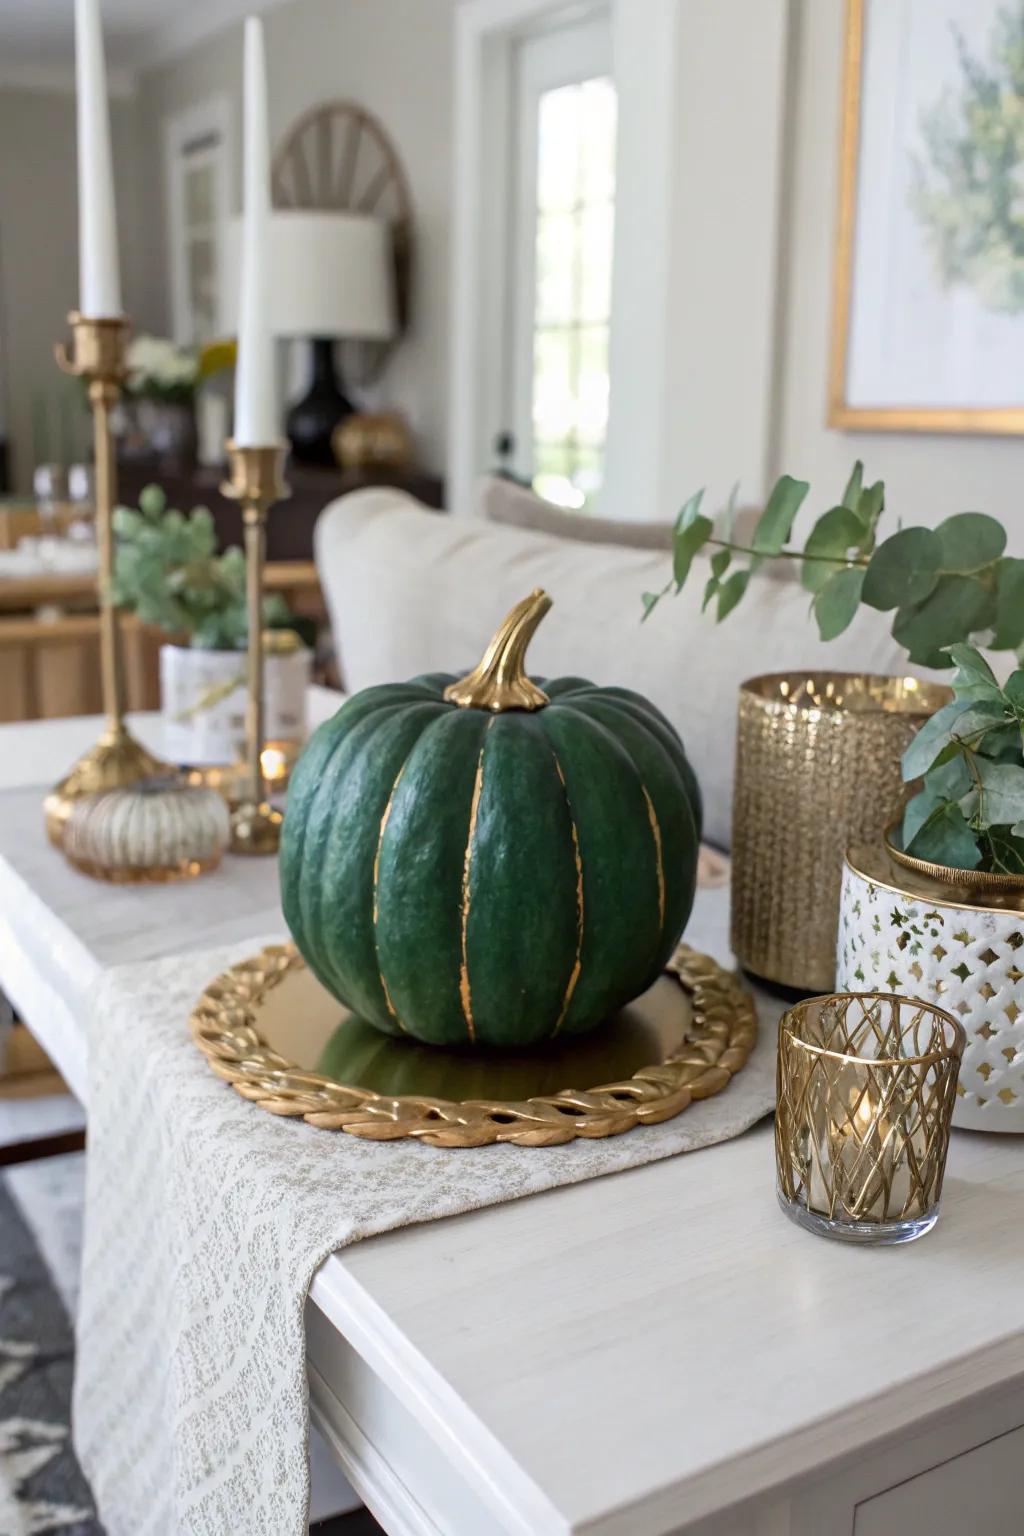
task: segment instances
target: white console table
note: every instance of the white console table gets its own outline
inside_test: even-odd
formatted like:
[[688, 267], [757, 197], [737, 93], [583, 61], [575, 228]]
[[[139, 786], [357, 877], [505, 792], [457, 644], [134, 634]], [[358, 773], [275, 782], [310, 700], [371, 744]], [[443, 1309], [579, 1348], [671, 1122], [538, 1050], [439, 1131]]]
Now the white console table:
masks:
[[[932, 1235], [904, 1249], [865, 1251], [819, 1240], [789, 1224], [774, 1202], [771, 1130], [765, 1125], [726, 1145], [494, 1208], [377, 1237], [330, 1257], [314, 1280], [307, 1312], [312, 1416], [353, 1485], [391, 1536], [934, 1536], [1019, 1536], [1024, 1527], [1024, 1139], [954, 1133], [942, 1218]], [[83, 880], [81, 905], [59, 914], [47, 908], [32, 880], [33, 859], [46, 859], [40, 812], [38, 850], [0, 824], [0, 982], [80, 1094], [86, 1083], [81, 1024], [87, 993], [102, 966], [263, 933], [281, 926], [273, 866], [254, 864], [244, 909], [232, 908], [215, 931], [189, 934], [186, 919], [157, 923], [138, 892], [127, 932], [118, 892]], [[50, 783], [97, 733], [95, 720], [0, 727], [0, 788]], [[710, 949], [724, 945], [724, 898], [713, 891], [701, 894], [692, 938]], [[321, 693], [313, 708], [322, 715], [337, 701]], [[153, 720], [137, 724], [153, 741]]]

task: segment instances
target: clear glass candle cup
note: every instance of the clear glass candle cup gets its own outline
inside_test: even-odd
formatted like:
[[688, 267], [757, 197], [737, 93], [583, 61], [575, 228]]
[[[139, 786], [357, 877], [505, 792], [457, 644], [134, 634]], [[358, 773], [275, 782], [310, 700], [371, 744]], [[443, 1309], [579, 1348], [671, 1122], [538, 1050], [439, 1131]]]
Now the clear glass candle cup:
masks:
[[881, 994], [839, 994], [805, 999], [784, 1016], [779, 1031], [775, 1136], [779, 1202], [794, 1222], [822, 1235], [861, 1243], [892, 1244], [913, 1240], [931, 1229], [937, 1219], [960, 1063], [966, 1041], [964, 1028], [949, 1014], [924, 1002]]

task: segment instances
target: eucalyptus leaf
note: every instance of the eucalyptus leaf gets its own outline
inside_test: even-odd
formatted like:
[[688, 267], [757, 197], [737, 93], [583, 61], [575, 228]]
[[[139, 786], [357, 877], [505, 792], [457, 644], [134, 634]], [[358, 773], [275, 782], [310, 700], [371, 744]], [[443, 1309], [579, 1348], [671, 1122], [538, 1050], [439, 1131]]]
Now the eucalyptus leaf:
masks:
[[796, 516], [809, 490], [809, 482], [799, 481], [788, 475], [783, 475], [777, 482], [755, 528], [752, 540], [752, 547], [756, 553], [767, 555], [778, 555], [789, 539]]
[[938, 582], [942, 548], [933, 530], [915, 527], [898, 531], [883, 542], [874, 552], [869, 563], [864, 586], [863, 601], [870, 606], [883, 611], [923, 602], [930, 596]]
[[1024, 819], [1024, 765], [996, 762], [978, 754], [974, 759], [974, 769], [980, 784], [970, 789], [959, 802], [966, 818], [985, 826], [1014, 824]]
[[855, 510], [862, 525], [866, 541], [872, 541], [876, 527], [885, 503], [883, 482], [879, 481], [863, 490], [858, 498]]
[[901, 828], [901, 839], [903, 848], [907, 849], [923, 826], [945, 801], [947, 797], [938, 793], [926, 783], [920, 792], [911, 798], [905, 806]]
[[718, 596], [717, 622], [722, 622], [740, 601], [745, 593], [750, 577], [749, 569], [736, 570], [721, 584]]
[[937, 799], [959, 801], [970, 789], [973, 781], [964, 750], [958, 744], [952, 743], [949, 757], [942, 761], [943, 754], [924, 776], [924, 787]]
[[[139, 510], [119, 508], [115, 518], [116, 534], [113, 592], [117, 605], [134, 611], [141, 620], [177, 637], [187, 637], [194, 647], [210, 649], [244, 649], [247, 623], [244, 556], [238, 548], [217, 555], [215, 525], [207, 508], [197, 508], [187, 516], [168, 506], [160, 488], [148, 487], [140, 499]], [[264, 622], [277, 625], [288, 621], [288, 608], [279, 594], [271, 594], [264, 603]]]
[[719, 591], [721, 583], [719, 579], [716, 575], [712, 574], [708, 579], [705, 585], [704, 593], [702, 603], [701, 612], [704, 613]]
[[1018, 669], [1009, 676], [1004, 688], [1004, 692], [1014, 709], [1024, 715], [1024, 669]]
[[975, 869], [982, 861], [982, 854], [975, 836], [958, 806], [944, 802], [929, 816], [905, 851], [915, 857], [956, 869]]
[[861, 495], [863, 478], [863, 463], [858, 460], [854, 465], [842, 497], [842, 505], [850, 510], [856, 510]]
[[158, 484], [149, 484], [141, 490], [139, 497], [139, 509], [143, 516], [149, 518], [159, 518], [166, 508], [167, 500], [164, 490]]
[[1024, 826], [1017, 826], [1012, 828], [996, 827], [989, 828], [981, 837], [982, 845], [987, 848], [986, 866], [995, 872], [1015, 875], [1024, 874]]
[[961, 676], [953, 681], [954, 692], [959, 692], [964, 674], [971, 683], [977, 681], [998, 686], [994, 672], [980, 651], [975, 647], [965, 642], [948, 646], [948, 651]]
[[955, 575], [941, 577], [930, 596], [921, 604], [900, 608], [893, 623], [892, 636], [907, 649], [911, 663], [940, 668], [951, 665], [945, 647], [990, 627], [995, 618], [995, 595], [983, 583], [972, 577]]
[[694, 556], [712, 534], [712, 522], [699, 511], [705, 494], [703, 488], [698, 491], [684, 504], [676, 520], [673, 538], [673, 577], [678, 592], [684, 583], [691, 567]]
[[844, 567], [833, 573], [817, 593], [813, 606], [821, 640], [826, 641], [833, 639], [845, 630], [853, 620], [860, 602], [865, 576], [863, 569], [852, 567]]
[[[971, 733], [971, 728], [980, 720], [986, 721], [990, 727], [1005, 718], [1001, 705], [976, 705], [971, 700], [955, 699], [928, 718], [906, 748], [901, 761], [903, 779], [908, 782], [918, 779], [929, 770], [939, 756], [955, 739], [959, 740]], [[954, 739], [954, 732], [960, 733]]]
[[1024, 641], [1024, 559], [1006, 557], [1000, 561], [997, 570], [997, 608], [995, 633], [993, 644], [996, 649], [1017, 649]]
[[733, 486], [726, 504], [718, 519], [721, 537], [729, 542], [733, 537], [740, 486], [740, 482], [736, 481]]
[[695, 512], [688, 520], [677, 526], [673, 538], [673, 576], [677, 592], [682, 588], [689, 574], [694, 557], [712, 535], [713, 527], [711, 520], [703, 515]]
[[863, 528], [856, 513], [843, 506], [837, 506], [824, 513], [812, 530], [805, 545], [801, 579], [805, 589], [816, 593], [837, 569], [837, 563], [845, 558], [851, 548], [856, 550], [863, 535]]
[[968, 574], [977, 572], [999, 559], [1004, 552], [1007, 540], [1006, 531], [997, 520], [985, 514], [976, 512], [963, 512], [945, 520], [934, 530], [942, 549], [941, 567], [947, 573]]
[[717, 578], [723, 577], [731, 562], [731, 551], [727, 549], [716, 549], [710, 558], [710, 564], [713, 575]]
[[644, 592], [642, 596], [643, 613], [641, 622], [645, 622], [664, 594], [660, 593]]

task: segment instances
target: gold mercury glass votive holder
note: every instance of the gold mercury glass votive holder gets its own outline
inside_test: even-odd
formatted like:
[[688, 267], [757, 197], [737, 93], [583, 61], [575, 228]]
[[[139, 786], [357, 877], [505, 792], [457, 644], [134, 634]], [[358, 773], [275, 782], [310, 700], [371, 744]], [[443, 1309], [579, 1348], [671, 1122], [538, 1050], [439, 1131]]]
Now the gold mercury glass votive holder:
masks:
[[846, 993], [812, 998], [801, 1002], [783, 1017], [779, 1033], [775, 1135], [779, 1202], [797, 1224], [825, 1236], [864, 1243], [891, 1244], [913, 1240], [931, 1229], [937, 1219], [958, 1075], [966, 1038], [963, 1028], [949, 1013], [920, 1001], [881, 994]]
[[826, 672], [802, 672], [758, 676], [742, 684], [739, 696], [732, 848], [732, 949], [743, 967], [758, 976], [811, 994], [836, 988], [835, 956], [844, 852], [850, 843], [877, 840], [907, 796], [899, 760], [926, 718], [951, 699], [948, 689], [911, 678]]

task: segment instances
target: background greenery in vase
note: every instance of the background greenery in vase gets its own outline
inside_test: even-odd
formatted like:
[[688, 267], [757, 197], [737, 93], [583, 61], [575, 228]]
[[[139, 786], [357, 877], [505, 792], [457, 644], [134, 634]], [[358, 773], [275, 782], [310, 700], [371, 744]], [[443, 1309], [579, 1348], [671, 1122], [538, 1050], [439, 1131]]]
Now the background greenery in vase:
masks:
[[672, 578], [660, 592], [643, 594], [645, 619], [667, 593], [683, 589], [701, 549], [712, 549], [702, 602], [721, 622], [740, 604], [757, 569], [770, 559], [796, 562], [821, 639], [832, 640], [847, 628], [862, 605], [892, 614], [891, 633], [915, 665], [942, 669], [956, 666], [953, 702], [926, 724], [904, 761], [904, 778], [911, 782], [924, 774], [923, 790], [907, 805], [902, 840], [906, 851], [944, 865], [1024, 874], [1024, 670], [1016, 670], [1002, 688], [977, 648], [1024, 652], [1024, 559], [1006, 556], [1007, 532], [996, 519], [978, 512], [957, 513], [935, 527], [901, 527], [879, 543], [878, 526], [885, 507], [884, 483], [865, 484], [862, 463], [856, 463], [839, 502], [820, 514], [801, 549], [790, 545], [795, 520], [809, 492], [809, 484], [786, 475], [778, 480], [747, 544], [733, 540], [736, 491], [719, 519], [703, 513], [703, 490], [686, 502], [675, 523]]
[[[144, 489], [138, 509], [116, 508], [113, 521], [116, 544], [113, 595], [116, 606], [135, 612], [142, 621], [159, 627], [172, 636], [186, 636], [193, 647], [212, 650], [244, 650], [247, 640], [245, 561], [241, 548], [233, 547], [218, 555], [214, 521], [207, 508], [195, 508], [188, 516], [167, 507], [166, 494], [156, 485]], [[290, 609], [278, 593], [264, 597], [264, 623], [271, 628], [289, 624]]]

